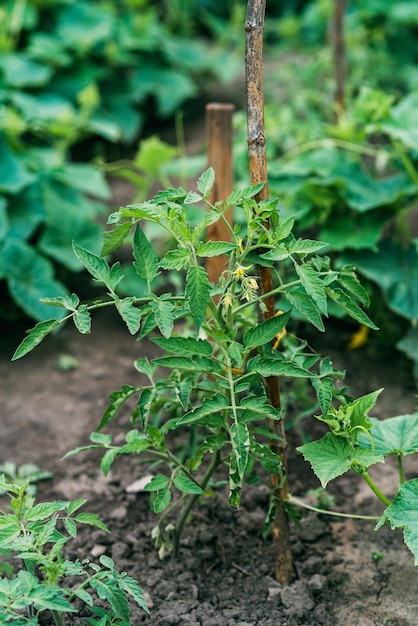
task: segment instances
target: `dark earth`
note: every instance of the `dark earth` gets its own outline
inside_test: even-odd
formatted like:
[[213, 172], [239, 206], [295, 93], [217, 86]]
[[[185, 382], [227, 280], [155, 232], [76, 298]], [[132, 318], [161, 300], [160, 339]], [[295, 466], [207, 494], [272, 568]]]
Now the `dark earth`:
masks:
[[[2, 337], [0, 367], [2, 410], [1, 419], [0, 462], [33, 463], [53, 473], [53, 478], [38, 485], [38, 500], [88, 498], [85, 510], [98, 513], [111, 530], [110, 536], [97, 529], [82, 528], [77, 539], [67, 544], [68, 557], [95, 560], [102, 552], [113, 558], [120, 570], [135, 578], [143, 589], [150, 608], [150, 616], [133, 606], [131, 623], [165, 626], [381, 626], [415, 626], [418, 622], [418, 575], [413, 556], [403, 544], [402, 533], [384, 529], [374, 533], [374, 522], [340, 518], [303, 512], [300, 527], [292, 526], [292, 545], [294, 560], [294, 582], [285, 588], [274, 581], [274, 560], [270, 540], [264, 541], [261, 536], [268, 499], [267, 487], [245, 487], [242, 508], [233, 511], [227, 504], [227, 493], [221, 490], [216, 499], [210, 499], [196, 510], [183, 536], [180, 560], [159, 559], [149, 535], [156, 519], [150, 511], [147, 492], [128, 493], [126, 488], [147, 471], [134, 456], [119, 457], [106, 479], [100, 472], [97, 452], [87, 452], [65, 460], [59, 459], [75, 446], [86, 445], [107, 404], [107, 395], [125, 384], [138, 385], [140, 376], [131, 363], [141, 355], [153, 356], [149, 342], [137, 343], [116, 316], [104, 311], [94, 319], [92, 335], [82, 336], [68, 324], [59, 334], [47, 338], [33, 353], [12, 364], [9, 358], [24, 334]], [[354, 396], [385, 387], [373, 414], [381, 418], [415, 411], [418, 399], [410, 363], [398, 352], [384, 359], [371, 355], [368, 344], [353, 352], [347, 349], [349, 330], [335, 327], [320, 337], [322, 355], [331, 354], [335, 366], [347, 369], [347, 381]], [[336, 498], [336, 510], [378, 516], [383, 510], [356, 476], [346, 475], [334, 481], [329, 491]], [[319, 486], [308, 465], [292, 449], [301, 443], [300, 435], [316, 428], [314, 418], [307, 417], [289, 432], [290, 447], [289, 480], [291, 493], [305, 499], [308, 490]], [[389, 463], [374, 467], [373, 477], [389, 496], [396, 490], [396, 467]], [[130, 427], [127, 410], [108, 427], [119, 442]], [[57, 367], [64, 354], [77, 359], [78, 367], [66, 372]], [[416, 460], [407, 456], [406, 478], [416, 475]], [[81, 616], [68, 618], [67, 624], [83, 624]]]

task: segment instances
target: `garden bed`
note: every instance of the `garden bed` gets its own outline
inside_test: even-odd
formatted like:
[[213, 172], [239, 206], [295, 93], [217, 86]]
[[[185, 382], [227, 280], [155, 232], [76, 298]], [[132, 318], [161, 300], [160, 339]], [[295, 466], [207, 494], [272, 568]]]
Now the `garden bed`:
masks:
[[[131, 623], [165, 626], [311, 625], [366, 626], [376, 625], [407, 626], [416, 625], [418, 575], [412, 555], [404, 545], [401, 533], [384, 529], [375, 534], [373, 522], [303, 513], [300, 528], [292, 527], [295, 580], [287, 589], [275, 583], [273, 556], [269, 539], [264, 543], [261, 536], [268, 499], [268, 488], [245, 487], [242, 507], [235, 511], [228, 506], [226, 490], [197, 509], [185, 532], [179, 561], [158, 559], [150, 534], [156, 520], [150, 510], [147, 492], [128, 493], [126, 488], [146, 472], [132, 455], [118, 458], [106, 480], [100, 472], [97, 453], [87, 452], [61, 462], [61, 458], [69, 449], [88, 443], [89, 433], [95, 429], [107, 404], [107, 395], [124, 384], [138, 384], [138, 374], [131, 363], [140, 356], [151, 356], [156, 347], [146, 342], [136, 343], [116, 317], [106, 312], [95, 317], [91, 336], [81, 336], [68, 324], [60, 334], [47, 338], [37, 350], [13, 365], [9, 359], [21, 336], [4, 339], [0, 367], [3, 404], [1, 423], [0, 462], [35, 463], [55, 477], [38, 485], [38, 500], [89, 498], [86, 510], [98, 513], [111, 530], [111, 536], [99, 530], [81, 529], [78, 538], [67, 545], [72, 557], [94, 559], [103, 553], [113, 558], [118, 568], [138, 580], [150, 604], [150, 616], [133, 610]], [[372, 414], [382, 418], [415, 411], [416, 392], [407, 361], [397, 353], [383, 358], [370, 358], [368, 346], [348, 352], [346, 331], [331, 328], [323, 337], [325, 354], [332, 354], [335, 366], [347, 368], [347, 380], [353, 394], [363, 394], [381, 387], [386, 388]], [[338, 510], [378, 516], [382, 510], [350, 473], [334, 481], [329, 491], [335, 496]], [[291, 451], [289, 484], [292, 494], [304, 498], [308, 489], [318, 486], [307, 463]], [[388, 494], [396, 490], [395, 468], [388, 463], [374, 467], [373, 477]], [[127, 410], [111, 426], [111, 432], [121, 437], [129, 428]], [[63, 355], [69, 355], [78, 361], [78, 367], [65, 372]], [[301, 442], [293, 430], [289, 434], [292, 449]], [[301, 424], [306, 434], [316, 421], [308, 418]], [[412, 477], [411, 464], [406, 463], [406, 478]], [[81, 624], [79, 616], [68, 623]]]

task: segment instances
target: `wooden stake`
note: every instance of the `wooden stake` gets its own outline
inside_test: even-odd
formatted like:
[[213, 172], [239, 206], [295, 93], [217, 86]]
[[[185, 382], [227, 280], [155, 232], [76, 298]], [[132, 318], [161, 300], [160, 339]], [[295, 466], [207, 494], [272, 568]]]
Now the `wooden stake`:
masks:
[[[206, 107], [206, 123], [208, 164], [215, 169], [215, 183], [209, 198], [211, 203], [224, 200], [232, 193], [233, 183], [233, 153], [232, 148], [233, 144], [232, 121], [234, 105], [225, 103], [209, 103]], [[227, 256], [208, 257], [207, 264], [208, 277], [210, 282], [217, 283], [220, 276], [225, 269]], [[207, 239], [215, 241], [230, 241], [230, 233], [225, 223], [220, 221], [210, 225], [207, 230]], [[227, 220], [232, 224], [232, 208], [226, 214]]]
[[[251, 184], [263, 182], [267, 183], [256, 198], [257, 202], [268, 197], [266, 143], [264, 120], [264, 95], [262, 59], [264, 22], [266, 4], [266, 0], [248, 0], [245, 25], [246, 37], [246, 79], [248, 144]], [[276, 445], [276, 450], [280, 456], [286, 477], [283, 485], [280, 486], [279, 475], [271, 475], [271, 484], [277, 496], [276, 507], [276, 514], [273, 526], [273, 544], [275, 552], [275, 579], [282, 584], [288, 584], [292, 579], [292, 558], [290, 544], [289, 522], [284, 505], [288, 495], [287, 476], [287, 458], [285, 434], [283, 420], [271, 423], [271, 427], [277, 431], [281, 439]], [[279, 381], [277, 377], [267, 377], [266, 381], [271, 405], [280, 410], [281, 405]], [[273, 282], [271, 269], [259, 266], [259, 271], [261, 290], [263, 294], [272, 290]], [[270, 297], [264, 300], [267, 309], [264, 315], [265, 319], [272, 317], [275, 313], [274, 297]]]
[[346, 63], [345, 52], [344, 21], [344, 17], [346, 6], [346, 0], [335, 0], [334, 12], [332, 18], [332, 41], [334, 57], [335, 73], [335, 80], [336, 82], [334, 99], [337, 117], [342, 113], [345, 103], [345, 96], [344, 92], [345, 84], [345, 67]]

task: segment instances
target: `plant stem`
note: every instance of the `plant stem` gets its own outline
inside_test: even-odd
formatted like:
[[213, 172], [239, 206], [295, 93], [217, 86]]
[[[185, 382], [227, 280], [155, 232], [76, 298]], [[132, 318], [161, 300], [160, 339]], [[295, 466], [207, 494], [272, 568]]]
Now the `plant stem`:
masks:
[[399, 455], [398, 458], [398, 462], [399, 480], [400, 484], [403, 484], [405, 481], [405, 477], [404, 473], [403, 464], [402, 455]]
[[53, 615], [56, 626], [64, 626], [64, 622], [63, 620], [62, 613], [56, 610], [52, 610], [52, 615]]
[[367, 472], [360, 474], [377, 497], [387, 506], [388, 506], [392, 503], [391, 502], [380, 490], [371, 478]]
[[375, 516], [367, 516], [363, 515], [349, 514], [338, 512], [321, 509], [317, 507], [310, 505], [295, 497], [296, 496], [289, 495], [288, 501], [302, 507], [320, 514], [324, 514], [346, 518], [358, 519], [374, 521], [378, 521], [382, 518]]
[[[187, 500], [177, 520], [175, 528], [173, 545], [173, 556], [178, 559], [180, 546], [180, 540], [188, 517], [195, 503], [201, 495], [199, 494], [192, 494]], [[204, 475], [200, 485], [203, 490], [207, 487], [208, 482], [219, 465], [221, 461], [219, 450], [213, 456], [211, 462]]]

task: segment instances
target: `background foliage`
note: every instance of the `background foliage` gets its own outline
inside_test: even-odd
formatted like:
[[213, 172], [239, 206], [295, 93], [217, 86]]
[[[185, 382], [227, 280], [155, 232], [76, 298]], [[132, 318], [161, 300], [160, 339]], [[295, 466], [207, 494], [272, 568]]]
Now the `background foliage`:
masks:
[[[149, 0], [88, 1], [62, 0], [19, 0], [4, 2], [0, 11], [0, 288], [3, 301], [0, 318], [17, 317], [17, 306], [38, 321], [51, 315], [39, 298], [68, 295], [82, 267], [72, 251], [72, 239], [96, 253], [101, 248], [104, 205], [110, 201], [110, 192], [103, 171], [116, 171], [110, 166], [94, 169], [91, 159], [127, 156], [136, 150], [138, 141], [157, 130], [188, 102], [203, 110], [202, 94], [209, 94], [214, 81], [230, 84], [243, 64], [243, 28], [246, 0], [163, 0], [157, 5]], [[418, 1], [351, 0], [345, 14], [346, 70], [344, 111], [334, 109], [335, 74], [332, 47], [333, 0], [268, 1], [266, 28], [266, 121], [271, 192], [280, 196], [282, 213], [295, 215], [298, 231], [329, 242], [334, 259], [355, 264], [368, 282], [372, 300], [372, 314], [384, 331], [378, 340], [396, 344], [417, 362], [418, 260], [415, 209], [418, 193], [416, 116], [418, 85], [417, 57]], [[142, 141], [133, 163], [119, 172], [137, 186], [139, 200], [144, 199], [157, 177], [167, 186], [166, 172], [179, 172], [167, 162], [175, 153], [157, 139]], [[236, 113], [236, 177], [239, 185], [248, 183], [245, 112]]]

